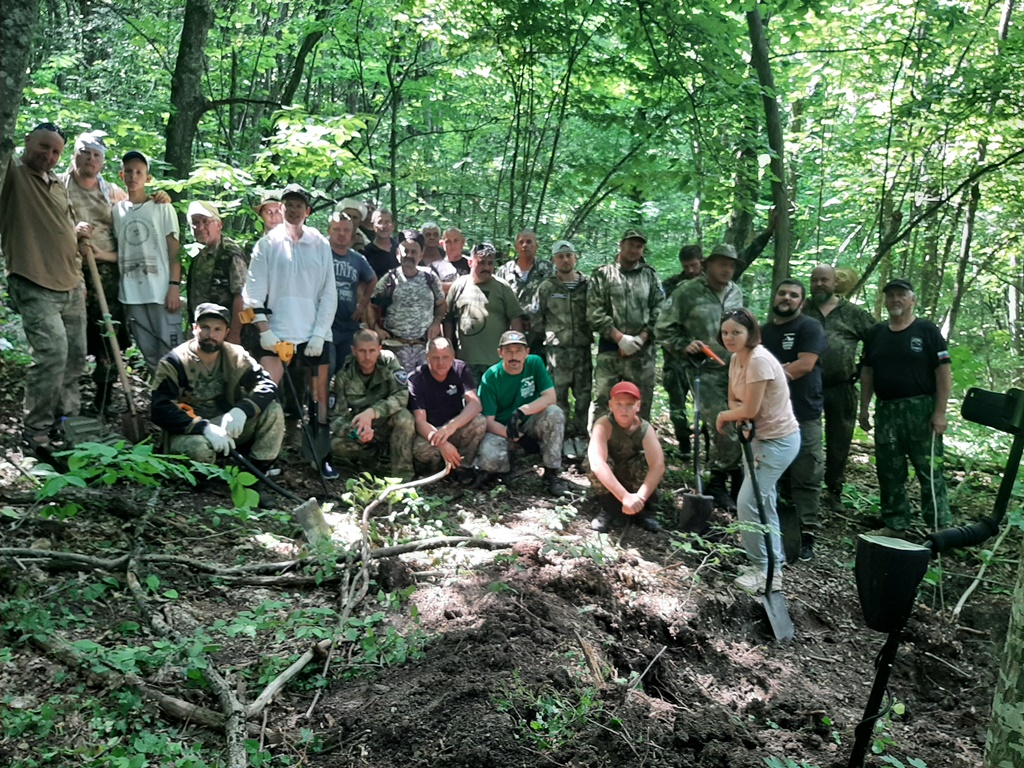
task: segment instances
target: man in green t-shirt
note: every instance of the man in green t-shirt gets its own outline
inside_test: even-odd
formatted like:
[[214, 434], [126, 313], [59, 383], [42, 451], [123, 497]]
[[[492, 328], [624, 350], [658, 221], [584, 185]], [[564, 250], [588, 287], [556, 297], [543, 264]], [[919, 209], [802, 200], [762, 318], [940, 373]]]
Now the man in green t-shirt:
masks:
[[524, 332], [513, 330], [502, 333], [498, 346], [498, 355], [502, 359], [483, 374], [478, 392], [488, 427], [477, 454], [477, 465], [482, 473], [478, 485], [495, 473], [511, 473], [511, 456], [517, 445], [527, 453], [541, 453], [544, 477], [550, 495], [560, 496], [567, 494], [567, 487], [559, 477], [565, 422], [564, 412], [557, 406], [554, 386], [543, 361], [539, 356], [530, 355]]

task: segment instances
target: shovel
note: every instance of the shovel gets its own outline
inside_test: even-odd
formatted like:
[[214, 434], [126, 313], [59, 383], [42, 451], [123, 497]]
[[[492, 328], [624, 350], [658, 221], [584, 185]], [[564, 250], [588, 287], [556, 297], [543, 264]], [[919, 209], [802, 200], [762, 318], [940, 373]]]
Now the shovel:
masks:
[[703, 533], [713, 512], [713, 497], [704, 494], [703, 489], [700, 462], [700, 430], [701, 408], [700, 400], [701, 382], [701, 371], [708, 358], [703, 355], [693, 361], [696, 370], [694, 378], [693, 395], [694, 400], [693, 433], [693, 451], [697, 494], [685, 493], [682, 498], [683, 504], [677, 515], [677, 528], [685, 532]]
[[315, 497], [304, 500], [292, 491], [284, 488], [272, 480], [249, 460], [235, 449], [231, 449], [230, 455], [233, 460], [254, 475], [269, 488], [282, 497], [299, 504], [292, 511], [303, 530], [305, 536], [308, 543], [315, 548], [326, 542], [330, 542], [331, 530], [324, 517], [321, 509]]
[[[308, 409], [305, 417], [301, 416], [302, 410], [300, 406], [299, 417], [304, 439], [302, 443], [302, 457], [313, 464], [314, 469], [319, 470], [319, 461], [313, 438], [312, 429], [308, 415]], [[290, 372], [290, 363], [293, 358], [295, 349], [293, 344], [286, 342], [282, 342], [277, 345], [277, 353], [283, 365], [284, 378], [287, 383], [293, 398], [297, 405], [299, 402], [297, 391]]]
[[773, 535], [769, 525], [763, 499], [757, 479], [755, 462], [751, 444], [754, 437], [754, 427], [752, 423], [746, 428], [741, 427], [737, 430], [749, 471], [761, 523], [764, 530], [764, 537], [767, 554], [767, 575], [763, 603], [777, 641], [794, 639], [795, 631], [784, 596], [778, 591], [772, 591], [776, 565], [773, 548]]
[[122, 431], [126, 439], [134, 444], [140, 442], [148, 435], [144, 419], [136, 410], [131, 383], [124, 365], [121, 351], [98, 270], [91, 249], [85, 248], [86, 259], [106, 330], [106, 339], [111, 351], [130, 412], [121, 416]]

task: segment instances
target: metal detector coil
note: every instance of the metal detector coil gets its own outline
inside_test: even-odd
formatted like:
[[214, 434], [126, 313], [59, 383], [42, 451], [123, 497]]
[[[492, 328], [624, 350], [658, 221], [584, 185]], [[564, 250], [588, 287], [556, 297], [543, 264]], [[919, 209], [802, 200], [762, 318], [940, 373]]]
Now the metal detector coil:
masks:
[[899, 539], [862, 533], [858, 538], [855, 566], [855, 572], [860, 602], [867, 626], [879, 632], [887, 633], [898, 632], [904, 627], [911, 613], [920, 583], [927, 571], [932, 555], [931, 548]]

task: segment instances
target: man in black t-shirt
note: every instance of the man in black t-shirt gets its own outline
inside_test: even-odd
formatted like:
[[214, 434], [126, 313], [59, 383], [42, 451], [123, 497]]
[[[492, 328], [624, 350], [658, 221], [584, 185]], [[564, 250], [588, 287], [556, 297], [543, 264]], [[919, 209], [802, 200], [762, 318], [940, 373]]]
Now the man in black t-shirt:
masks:
[[908, 476], [907, 458], [913, 465], [921, 486], [922, 514], [929, 528], [943, 528], [951, 524], [948, 495], [943, 473], [943, 434], [947, 427], [946, 409], [952, 386], [950, 359], [945, 340], [934, 323], [914, 316], [916, 300], [912, 284], [901, 278], [889, 282], [882, 290], [890, 321], [874, 326], [866, 342], [861, 379], [860, 425], [866, 431], [871, 428], [868, 410], [873, 393], [878, 395], [875, 412], [876, 467], [881, 497], [881, 514], [886, 526], [877, 534], [905, 538], [913, 519], [906, 487]]
[[[819, 322], [802, 314], [802, 306], [806, 296], [805, 286], [796, 279], [784, 279], [776, 288], [772, 302], [772, 322], [761, 326], [762, 343], [782, 364], [788, 380], [793, 411], [800, 425], [801, 445], [799, 453], [784, 475], [780, 487], [786, 504], [780, 507], [785, 548], [789, 558], [799, 552], [799, 560], [812, 560], [815, 535], [820, 525], [818, 513], [824, 466], [822, 447], [822, 415], [824, 401], [820, 360], [828, 346], [823, 326]], [[799, 525], [787, 526], [784, 521], [788, 512], [799, 518]]]

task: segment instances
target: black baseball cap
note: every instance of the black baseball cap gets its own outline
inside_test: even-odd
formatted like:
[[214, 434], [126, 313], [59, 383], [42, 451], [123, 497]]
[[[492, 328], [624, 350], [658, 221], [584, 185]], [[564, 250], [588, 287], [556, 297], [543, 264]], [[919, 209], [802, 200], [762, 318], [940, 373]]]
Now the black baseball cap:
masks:
[[908, 281], [904, 279], [894, 279], [887, 283], [883, 289], [883, 294], [894, 289], [903, 289], [910, 292], [914, 292], [913, 285]]
[[197, 324], [204, 316], [215, 316], [221, 318], [229, 327], [231, 324], [231, 313], [226, 307], [213, 303], [206, 302], [199, 305], [196, 310], [194, 319]]
[[281, 200], [283, 201], [289, 197], [296, 197], [302, 199], [308, 208], [310, 204], [309, 195], [301, 185], [293, 183], [286, 186], [281, 195]]

